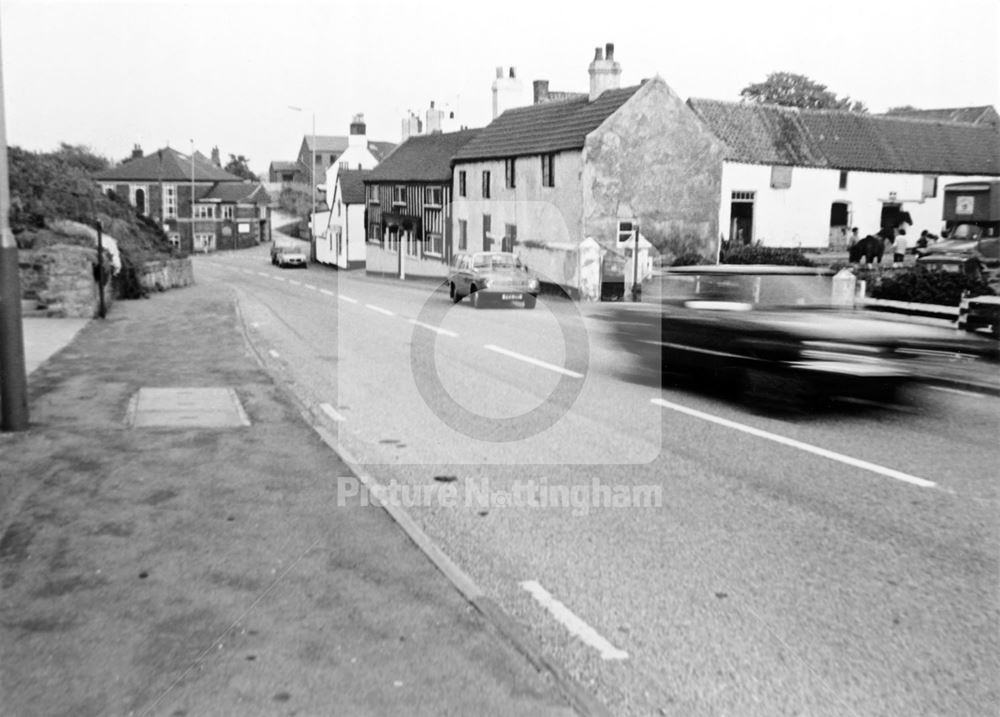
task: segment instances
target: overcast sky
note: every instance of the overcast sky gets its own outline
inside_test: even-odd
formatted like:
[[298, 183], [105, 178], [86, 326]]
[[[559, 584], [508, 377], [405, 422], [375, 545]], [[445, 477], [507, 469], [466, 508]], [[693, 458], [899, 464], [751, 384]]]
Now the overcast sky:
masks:
[[483, 3], [470, 0], [353, 0], [0, 0], [7, 143], [32, 150], [52, 150], [61, 142], [86, 145], [109, 158], [122, 159], [137, 142], [147, 153], [166, 145], [187, 152], [192, 138], [198, 151], [246, 155], [254, 172], [266, 173], [269, 161], [293, 159], [315, 112], [316, 134], [347, 134], [352, 114], [364, 112], [370, 139], [399, 142], [401, 120], [410, 109], [423, 114], [431, 100], [454, 109], [463, 125], [482, 126], [491, 120], [491, 86], [497, 66], [514, 66], [530, 92], [532, 79], [548, 79], [553, 90], [586, 91], [593, 48], [613, 42], [625, 86], [658, 74], [681, 96], [737, 101], [740, 89], [776, 70], [804, 74], [835, 92], [864, 102], [873, 113], [904, 104], [924, 108], [1000, 104], [1000, 2], [993, 0], [845, 0], [817, 3], [801, 0], [686, 0], [682, 3], [616, 0], [545, 3], [535, 0]]

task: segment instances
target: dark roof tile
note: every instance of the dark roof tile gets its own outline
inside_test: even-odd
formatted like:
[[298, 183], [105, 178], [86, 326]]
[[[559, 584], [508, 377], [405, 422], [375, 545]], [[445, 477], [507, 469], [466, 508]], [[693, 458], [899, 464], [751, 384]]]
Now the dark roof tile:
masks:
[[395, 181], [447, 182], [451, 179], [451, 160], [461, 148], [476, 137], [483, 129], [470, 129], [449, 133], [436, 133], [412, 136], [400, 145], [364, 178], [366, 182]]
[[341, 189], [341, 201], [347, 204], [363, 204], [366, 198], [365, 195], [364, 180], [369, 174], [371, 170], [351, 170], [341, 169], [338, 173]]
[[[167, 147], [140, 158], [133, 159], [111, 168], [97, 172], [92, 176], [99, 181], [120, 181], [177, 182], [192, 181], [192, 165], [191, 156], [183, 154], [171, 148]], [[193, 172], [195, 181], [243, 182], [243, 179], [220, 168], [196, 152], [193, 163], [194, 167]]]

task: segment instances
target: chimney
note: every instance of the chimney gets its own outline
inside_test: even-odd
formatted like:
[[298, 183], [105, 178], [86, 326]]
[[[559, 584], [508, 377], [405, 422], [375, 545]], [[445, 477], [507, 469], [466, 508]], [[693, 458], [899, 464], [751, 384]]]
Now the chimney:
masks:
[[496, 69], [496, 78], [499, 79], [503, 77], [503, 67], [501, 66], [497, 66]]
[[137, 159], [143, 157], [143, 152], [140, 145], [137, 143], [135, 143], [131, 155], [131, 159]]
[[443, 110], [435, 109], [435, 103], [432, 99], [430, 106], [426, 113], [426, 130], [428, 134], [442, 132], [442, 120], [444, 116]]
[[509, 78], [512, 79], [516, 79], [516, 68], [512, 66], [512, 67], [509, 68]]
[[590, 88], [589, 97], [590, 101], [597, 99], [604, 91], [620, 88], [621, 67], [619, 63], [614, 60], [614, 43], [607, 43], [602, 54], [601, 47], [595, 48], [595, 56], [589, 67], [590, 81]]
[[220, 153], [218, 147], [214, 146], [211, 152], [211, 160], [214, 165], [221, 168], [221, 164]]
[[512, 66], [507, 68], [503, 67], [497, 67], [497, 76], [492, 85], [492, 106], [494, 119], [507, 110], [516, 107], [524, 106], [526, 102], [526, 95], [523, 84], [517, 77], [516, 68]]
[[349, 128], [348, 146], [361, 146], [363, 147], [367, 145], [366, 132], [366, 126], [363, 113], [358, 113], [353, 116]]
[[548, 91], [549, 81], [547, 80], [535, 80], [533, 83], [533, 104], [541, 104], [548, 101], [549, 89]]

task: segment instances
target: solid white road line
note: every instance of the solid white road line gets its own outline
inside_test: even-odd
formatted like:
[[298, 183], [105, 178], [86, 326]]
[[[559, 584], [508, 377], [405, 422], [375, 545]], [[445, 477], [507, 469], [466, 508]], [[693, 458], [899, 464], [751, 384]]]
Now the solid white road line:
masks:
[[587, 645], [597, 650], [603, 660], [623, 660], [628, 658], [628, 653], [615, 647], [594, 629], [577, 616], [562, 603], [556, 599], [535, 580], [521, 582], [520, 586], [527, 591], [545, 608], [568, 630]]
[[653, 404], [727, 427], [823, 457], [921, 487], [932, 488], [938, 485], [934, 482], [892, 469], [786, 437], [676, 404], [660, 399], [650, 399]]
[[320, 408], [325, 414], [333, 420], [338, 422], [342, 422], [346, 420], [343, 416], [336, 411], [329, 403], [321, 403]]
[[977, 392], [963, 390], [940, 386], [929, 386], [931, 389], [944, 392], [981, 399], [984, 398], [984, 394], [976, 393]]
[[342, 294], [338, 294], [338, 298], [343, 301], [354, 304], [356, 304], [359, 302], [356, 299], [346, 296]]
[[582, 374], [521, 354], [490, 344], [483, 346], [488, 350], [520, 360], [533, 365], [576, 378], [584, 378]]
[[415, 319], [409, 319], [410, 323], [436, 332], [441, 335], [452, 337], [458, 337], [457, 333], [419, 321]]
[[329, 290], [325, 289], [319, 289], [320, 293], [332, 297], [337, 295], [333, 292]]
[[370, 309], [388, 316], [395, 316], [394, 312], [388, 310], [378, 306], [369, 304], [365, 304], [366, 307]]
[[271, 349], [270, 348], [269, 353], [272, 357], [276, 359], [280, 357], [280, 354], [275, 350]]

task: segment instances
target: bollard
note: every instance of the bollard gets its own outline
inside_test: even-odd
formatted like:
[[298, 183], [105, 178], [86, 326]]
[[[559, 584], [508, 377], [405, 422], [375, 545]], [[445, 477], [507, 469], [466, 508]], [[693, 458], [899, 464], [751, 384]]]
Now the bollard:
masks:
[[969, 310], [969, 292], [966, 290], [962, 292], [956, 324], [956, 330], [967, 331], [967, 321]]

